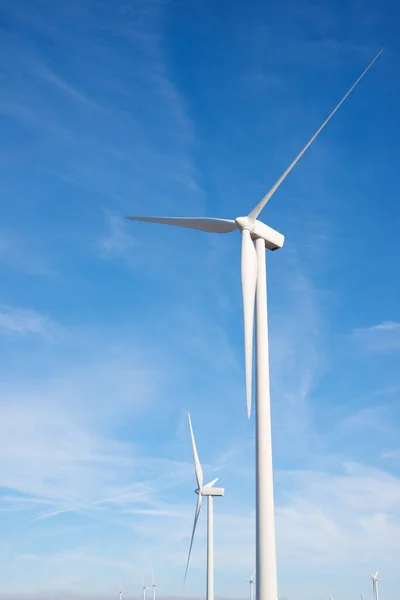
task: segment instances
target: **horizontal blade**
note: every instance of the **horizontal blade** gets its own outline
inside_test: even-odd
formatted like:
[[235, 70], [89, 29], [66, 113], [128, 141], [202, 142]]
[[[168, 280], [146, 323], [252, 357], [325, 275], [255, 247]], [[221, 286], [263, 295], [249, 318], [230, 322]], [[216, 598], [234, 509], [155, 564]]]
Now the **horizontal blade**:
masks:
[[333, 110], [314, 134], [308, 142], [281, 176], [259, 203], [249, 214], [248, 217], [255, 221], [262, 210], [271, 197], [276, 191], [287, 176], [303, 155], [327, 124], [340, 107], [357, 85], [372, 66], [383, 51], [383, 48], [379, 52], [351, 87], [342, 99]]
[[203, 473], [199, 458], [197, 451], [193, 430], [190, 415], [188, 413], [188, 417], [191, 437], [195, 468], [195, 472], [197, 483], [199, 490], [201, 490], [203, 483]]
[[257, 274], [257, 260], [255, 247], [249, 230], [245, 229], [242, 232], [241, 269], [242, 292], [244, 323], [245, 366], [247, 409], [249, 419], [251, 414], [252, 392], [253, 366], [253, 343], [254, 315]]
[[201, 507], [202, 500], [202, 496], [199, 494], [197, 499], [197, 503], [196, 507], [193, 527], [191, 539], [190, 543], [188, 556], [185, 573], [184, 578], [184, 583], [185, 585], [189, 565], [191, 554], [194, 537], [198, 519]]
[[219, 478], [217, 478], [215, 479], [203, 486], [204, 487], [211, 487], [217, 482]]
[[214, 218], [197, 218], [175, 217], [128, 216], [126, 218], [131, 220], [154, 223], [171, 225], [213, 233], [228, 233], [234, 231], [237, 227], [235, 221], [231, 220]]

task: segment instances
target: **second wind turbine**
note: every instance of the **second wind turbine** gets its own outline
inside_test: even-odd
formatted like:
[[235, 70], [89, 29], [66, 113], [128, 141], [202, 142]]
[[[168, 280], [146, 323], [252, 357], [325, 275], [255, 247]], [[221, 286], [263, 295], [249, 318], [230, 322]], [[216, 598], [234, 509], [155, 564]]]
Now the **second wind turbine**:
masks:
[[184, 580], [186, 580], [191, 554], [193, 542], [202, 502], [202, 496], [207, 497], [207, 575], [206, 600], [214, 600], [214, 536], [213, 513], [213, 498], [224, 496], [224, 488], [215, 488], [214, 485], [218, 480], [217, 478], [203, 486], [203, 473], [196, 446], [190, 415], [188, 413], [189, 426], [190, 430], [195, 470], [195, 474], [198, 488], [194, 491], [198, 495], [196, 507], [193, 527], [188, 556]]

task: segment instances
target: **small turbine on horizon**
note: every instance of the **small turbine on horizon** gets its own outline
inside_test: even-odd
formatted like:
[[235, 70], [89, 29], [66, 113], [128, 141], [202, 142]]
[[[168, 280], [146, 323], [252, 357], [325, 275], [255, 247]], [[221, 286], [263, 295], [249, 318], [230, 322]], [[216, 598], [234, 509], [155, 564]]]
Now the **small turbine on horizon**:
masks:
[[157, 588], [158, 590], [160, 589], [156, 583], [155, 584], [154, 575], [153, 573], [151, 576], [152, 583], [152, 587], [153, 591], [152, 600], [155, 600], [156, 598], [156, 592]]
[[213, 536], [214, 532], [213, 521], [213, 498], [216, 496], [224, 496], [224, 488], [214, 488], [213, 486], [219, 480], [217, 478], [203, 486], [203, 473], [196, 446], [190, 415], [188, 414], [189, 423], [194, 461], [195, 470], [195, 474], [198, 486], [195, 492], [198, 496], [195, 512], [194, 521], [187, 562], [184, 579], [185, 583], [188, 570], [191, 554], [194, 537], [202, 502], [202, 497], [207, 495], [207, 581], [206, 600], [214, 600], [214, 543]]
[[378, 583], [379, 581], [378, 576], [379, 570], [377, 570], [375, 574], [369, 573], [370, 576], [372, 580], [373, 586], [373, 596], [374, 600], [379, 600], [379, 596]]
[[143, 577], [141, 577], [141, 581], [142, 587], [141, 585], [143, 592], [143, 597], [142, 595], [143, 600], [146, 600], [146, 590], [150, 590], [151, 588], [145, 586]]
[[251, 579], [247, 579], [244, 581], [249, 583], [250, 593], [249, 598], [250, 600], [254, 600], [254, 578], [256, 573], [256, 569], [254, 569], [254, 570], [250, 578]]
[[119, 600], [128, 600], [126, 596], [125, 596], [123, 592], [122, 583], [119, 583], [119, 587], [118, 592], [119, 596]]

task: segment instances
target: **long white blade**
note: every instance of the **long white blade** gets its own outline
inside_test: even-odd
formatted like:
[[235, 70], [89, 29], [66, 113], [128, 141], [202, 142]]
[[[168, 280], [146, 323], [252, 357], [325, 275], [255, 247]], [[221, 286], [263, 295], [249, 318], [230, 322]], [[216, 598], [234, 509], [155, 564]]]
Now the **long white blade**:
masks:
[[277, 181], [257, 205], [248, 215], [249, 218], [255, 220], [271, 197], [276, 191], [287, 176], [303, 155], [319, 134], [324, 128], [343, 103], [372, 66], [383, 51], [383, 47], [358, 78], [345, 95], [325, 120], [319, 128], [285, 171]]
[[244, 325], [245, 366], [247, 409], [249, 419], [251, 414], [252, 392], [253, 364], [253, 341], [254, 319], [254, 310], [257, 275], [257, 262], [256, 251], [251, 236], [250, 231], [245, 229], [242, 233], [241, 266], [242, 294], [243, 303]]
[[154, 586], [154, 575], [152, 572], [151, 576], [152, 586]]
[[131, 220], [154, 223], [171, 225], [213, 233], [228, 233], [234, 231], [237, 227], [235, 221], [231, 220], [214, 218], [197, 218], [175, 217], [163, 217], [141, 216], [127, 216], [126, 218]]
[[219, 478], [217, 478], [208, 483], [203, 486], [204, 488], [207, 487], [211, 487], [217, 482]]
[[203, 473], [199, 458], [197, 451], [193, 430], [190, 415], [189, 413], [188, 416], [192, 445], [194, 459], [195, 471], [196, 478], [199, 490], [201, 490], [203, 483]]
[[256, 573], [256, 569], [254, 569], [253, 573], [250, 579], [252, 581], [253, 581]]
[[189, 565], [191, 554], [194, 537], [198, 519], [200, 511], [202, 500], [202, 496], [198, 495], [197, 503], [196, 507], [193, 527], [191, 539], [189, 549], [188, 557], [185, 572], [184, 579], [184, 583], [185, 585]]

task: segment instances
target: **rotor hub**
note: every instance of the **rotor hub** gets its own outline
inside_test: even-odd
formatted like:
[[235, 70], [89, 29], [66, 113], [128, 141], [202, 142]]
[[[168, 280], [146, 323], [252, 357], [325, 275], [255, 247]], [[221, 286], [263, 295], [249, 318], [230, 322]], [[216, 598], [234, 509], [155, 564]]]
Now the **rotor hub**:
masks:
[[254, 231], [255, 225], [255, 221], [246, 216], [247, 217], [239, 217], [235, 219], [235, 222], [239, 230], [242, 231], [246, 229], [250, 231], [251, 233]]

